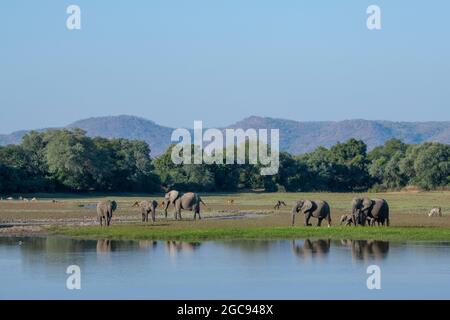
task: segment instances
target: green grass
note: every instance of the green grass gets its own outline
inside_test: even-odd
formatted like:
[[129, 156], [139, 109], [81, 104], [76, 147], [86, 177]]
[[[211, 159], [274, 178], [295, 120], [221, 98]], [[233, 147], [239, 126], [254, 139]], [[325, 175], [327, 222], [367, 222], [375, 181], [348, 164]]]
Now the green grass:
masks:
[[108, 228], [92, 227], [54, 227], [49, 230], [53, 233], [73, 237], [79, 237], [89, 239], [148, 240], [183, 240], [187, 241], [204, 240], [235, 239], [300, 239], [304, 238], [319, 239], [353, 239], [363, 240], [367, 239], [380, 240], [403, 241], [450, 241], [450, 228], [422, 227], [335, 227], [330, 228], [324, 227], [269, 227], [247, 228], [226, 228], [204, 229], [172, 229], [166, 230], [144, 225], [119, 225]]

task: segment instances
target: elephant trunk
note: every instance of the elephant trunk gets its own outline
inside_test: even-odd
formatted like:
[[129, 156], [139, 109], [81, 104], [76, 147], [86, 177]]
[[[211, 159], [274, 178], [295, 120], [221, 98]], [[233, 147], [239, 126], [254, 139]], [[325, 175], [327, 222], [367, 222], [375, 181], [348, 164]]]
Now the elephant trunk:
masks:
[[295, 222], [295, 216], [298, 211], [297, 210], [297, 206], [294, 206], [292, 209], [291, 213], [292, 215], [292, 226], [294, 226]]

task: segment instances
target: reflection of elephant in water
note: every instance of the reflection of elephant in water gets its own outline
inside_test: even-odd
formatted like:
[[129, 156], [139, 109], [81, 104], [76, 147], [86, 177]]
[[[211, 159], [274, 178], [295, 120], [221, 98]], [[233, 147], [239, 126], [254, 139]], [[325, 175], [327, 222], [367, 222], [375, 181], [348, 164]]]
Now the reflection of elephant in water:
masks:
[[355, 198], [354, 198], [352, 201], [352, 207], [353, 223], [356, 224], [365, 225], [367, 219], [370, 225], [375, 225], [375, 221], [379, 225], [383, 225], [389, 226], [389, 206], [386, 200], [382, 199]]
[[197, 213], [201, 220], [200, 211], [200, 203], [206, 205], [202, 200], [198, 194], [192, 192], [184, 193], [174, 190], [173, 190], [165, 194], [165, 199], [163, 203], [164, 210], [166, 219], [167, 217], [167, 210], [170, 204], [173, 204], [175, 209], [174, 214], [175, 219], [182, 219], [181, 214], [181, 209], [185, 210], [194, 211], [194, 220], [196, 219]]
[[318, 219], [318, 223], [317, 226], [320, 226], [323, 219], [327, 219], [329, 228], [331, 225], [331, 218], [330, 207], [326, 201], [318, 200], [313, 201], [309, 200], [300, 200], [293, 205], [292, 212], [292, 226], [295, 222], [295, 213], [302, 212], [305, 216], [305, 226], [312, 226], [309, 222], [310, 218], [314, 217]]
[[295, 240], [292, 241], [292, 250], [294, 254], [300, 257], [309, 257], [315, 255], [320, 256], [324, 256], [328, 254], [330, 250], [331, 240], [319, 240], [313, 241], [306, 239], [302, 245], [297, 245]]
[[103, 253], [110, 252], [111, 250], [111, 240], [97, 240], [97, 242], [96, 249], [97, 253]]
[[142, 215], [142, 222], [148, 222], [148, 216], [150, 212], [151, 214], [152, 223], [156, 221], [156, 209], [158, 206], [158, 202], [154, 200], [150, 201], [139, 201], [141, 202], [136, 201], [133, 205], [132, 207], [139, 207]]
[[351, 247], [352, 252], [352, 256], [356, 259], [366, 261], [371, 258], [375, 258], [377, 260], [385, 259], [389, 250], [389, 242], [384, 241], [372, 240], [346, 240], [341, 243], [347, 246]]
[[104, 220], [105, 226], [109, 226], [111, 222], [113, 212], [117, 209], [117, 205], [116, 201], [112, 201], [108, 200], [107, 201], [103, 201], [98, 203], [97, 206], [97, 217], [100, 224], [102, 226]]
[[202, 243], [195, 242], [191, 243], [187, 242], [173, 241], [167, 241], [166, 244], [166, 248], [170, 255], [175, 255], [179, 252], [192, 252], [197, 249], [200, 245]]

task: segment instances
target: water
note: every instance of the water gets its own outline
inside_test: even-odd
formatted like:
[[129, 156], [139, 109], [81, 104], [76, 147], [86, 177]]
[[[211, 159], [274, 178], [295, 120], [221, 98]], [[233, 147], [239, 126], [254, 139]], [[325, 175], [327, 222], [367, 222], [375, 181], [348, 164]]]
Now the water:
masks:
[[[0, 238], [0, 299], [44, 299], [48, 298], [67, 299], [325, 299], [417, 299], [450, 299], [450, 243], [429, 243], [365, 241], [296, 240], [264, 241], [210, 241], [197, 243], [157, 241], [109, 241], [75, 240], [57, 237], [42, 238]], [[69, 265], [78, 265], [81, 269], [81, 290], [67, 290], [66, 285], [66, 270]], [[369, 290], [366, 285], [368, 265], [379, 265], [381, 269], [381, 290]]]

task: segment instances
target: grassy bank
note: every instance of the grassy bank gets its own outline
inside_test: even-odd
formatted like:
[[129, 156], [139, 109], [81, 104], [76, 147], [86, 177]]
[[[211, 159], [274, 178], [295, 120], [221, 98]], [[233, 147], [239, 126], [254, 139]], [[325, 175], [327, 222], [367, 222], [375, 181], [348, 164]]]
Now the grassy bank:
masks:
[[189, 229], [159, 229], [153, 226], [139, 225], [117, 225], [109, 228], [91, 227], [53, 227], [50, 231], [56, 234], [89, 239], [146, 240], [183, 240], [187, 241], [233, 239], [300, 239], [304, 238], [317, 239], [357, 239], [362, 240], [366, 239], [400, 241], [450, 241], [450, 228], [425, 227], [388, 227], [390, 228], [375, 227], [371, 228], [367, 227], [338, 227], [328, 228], [324, 227], [320, 228], [314, 227], [259, 227], [235, 228]]
[[[181, 239], [190, 240], [239, 238], [244, 239], [309, 238], [356, 239], [417, 240], [450, 241], [450, 191], [439, 192], [403, 192], [364, 194], [369, 197], [385, 198], [389, 203], [391, 211], [390, 216], [391, 228], [345, 228], [339, 226], [339, 217], [350, 211], [351, 200], [358, 194], [350, 193], [259, 193], [201, 194], [207, 206], [201, 206], [203, 221], [192, 221], [193, 213], [188, 211], [182, 211], [183, 221], [173, 221], [173, 208], [169, 208], [169, 218], [165, 219], [161, 208], [157, 209], [157, 224], [140, 224], [141, 215], [138, 208], [131, 207], [135, 201], [145, 199], [162, 200], [162, 195], [122, 194], [93, 194], [89, 195], [57, 194], [41, 194], [36, 197], [38, 201], [26, 202], [17, 200], [11, 201], [0, 201], [0, 224], [27, 224], [35, 227], [0, 228], [0, 236], [22, 235], [51, 232], [64, 235], [86, 238], [121, 239]], [[291, 228], [291, 205], [295, 200], [306, 199], [326, 199], [330, 204], [333, 223], [333, 228], [302, 228], [303, 217], [298, 215], [295, 228]], [[106, 198], [117, 200], [119, 209], [113, 215], [112, 228], [102, 229], [97, 226], [95, 206], [97, 202]], [[437, 206], [442, 207], [443, 217], [429, 218], [426, 213], [432, 208]], [[274, 205], [280, 199], [288, 204], [275, 211]], [[318, 221], [313, 219], [312, 224]], [[231, 205], [230, 199], [234, 200]]]

